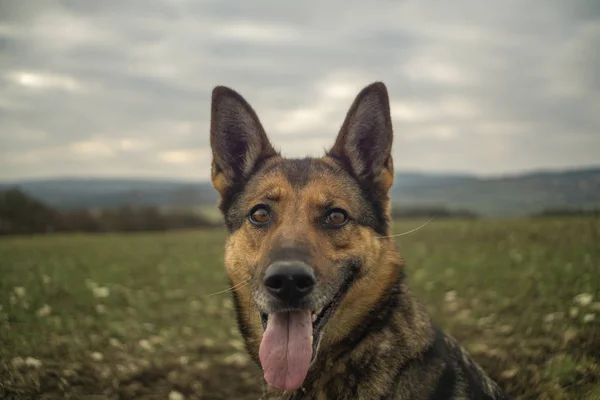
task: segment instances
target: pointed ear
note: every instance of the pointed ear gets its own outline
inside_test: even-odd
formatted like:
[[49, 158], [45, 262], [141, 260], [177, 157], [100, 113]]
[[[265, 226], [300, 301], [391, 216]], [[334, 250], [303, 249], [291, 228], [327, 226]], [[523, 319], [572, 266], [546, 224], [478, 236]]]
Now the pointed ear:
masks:
[[394, 174], [391, 153], [393, 137], [393, 133], [387, 89], [383, 83], [375, 82], [365, 88], [358, 94], [348, 112], [334, 145], [327, 154], [328, 155], [341, 161], [360, 182], [368, 184], [387, 193], [392, 185]]
[[268, 138], [255, 112], [245, 99], [233, 90], [222, 86], [218, 86], [213, 89], [212, 95], [210, 140], [213, 158], [212, 163], [212, 184], [222, 197], [226, 197], [229, 189], [233, 186], [249, 178], [259, 163], [272, 156], [277, 155]]

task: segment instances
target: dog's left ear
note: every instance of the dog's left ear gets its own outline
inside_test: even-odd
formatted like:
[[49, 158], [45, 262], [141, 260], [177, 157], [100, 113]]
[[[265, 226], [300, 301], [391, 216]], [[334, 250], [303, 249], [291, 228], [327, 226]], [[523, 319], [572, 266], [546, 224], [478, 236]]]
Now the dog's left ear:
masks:
[[394, 173], [391, 153], [393, 137], [393, 133], [388, 95], [386, 87], [382, 82], [375, 82], [365, 88], [358, 94], [348, 112], [334, 145], [327, 154], [328, 155], [339, 160], [346, 165], [360, 182], [387, 193], [393, 184]]
[[212, 183], [223, 198], [227, 196], [231, 188], [246, 181], [255, 170], [260, 162], [278, 154], [273, 148], [259, 119], [252, 107], [242, 96], [235, 91], [223, 86], [216, 86], [212, 93], [210, 139], [213, 157], [212, 166]]

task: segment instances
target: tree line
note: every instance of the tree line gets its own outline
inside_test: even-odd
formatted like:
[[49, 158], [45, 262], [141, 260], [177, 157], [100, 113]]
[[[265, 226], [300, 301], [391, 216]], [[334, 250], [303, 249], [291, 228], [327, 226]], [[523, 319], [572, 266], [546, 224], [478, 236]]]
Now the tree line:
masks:
[[411, 207], [406, 206], [402, 207], [398, 207], [392, 208], [392, 219], [399, 219], [422, 218], [429, 218], [433, 217], [437, 219], [457, 218], [464, 219], [476, 219], [480, 217], [477, 213], [467, 210], [460, 209], [452, 210], [441, 206], [417, 207]]
[[146, 206], [135, 206], [125, 205], [120, 207], [97, 210], [80, 209], [66, 210], [59, 210], [37, 199], [30, 196], [19, 188], [12, 188], [0, 192], [0, 235], [72, 232], [117, 232], [162, 231], [180, 229], [207, 228], [222, 225], [190, 210], [163, 212], [156, 207]]
[[600, 217], [600, 208], [591, 208], [587, 209], [581, 208], [572, 208], [574, 209], [555, 207], [557, 208], [549, 208], [545, 209], [540, 212], [534, 214], [533, 216], [541, 218], [548, 217], [596, 217], [596, 218]]

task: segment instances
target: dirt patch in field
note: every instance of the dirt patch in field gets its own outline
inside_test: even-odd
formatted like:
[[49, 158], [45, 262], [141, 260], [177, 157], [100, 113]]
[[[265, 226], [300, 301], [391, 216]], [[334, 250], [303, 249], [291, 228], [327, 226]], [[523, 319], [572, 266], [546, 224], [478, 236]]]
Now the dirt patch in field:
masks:
[[85, 362], [66, 363], [60, 360], [37, 367], [31, 363], [16, 366], [4, 364], [0, 373], [0, 399], [78, 399], [87, 396], [91, 399], [167, 399], [171, 400], [194, 399], [258, 399], [261, 393], [260, 371], [256, 365], [252, 363], [244, 352], [233, 352], [230, 347], [210, 347], [200, 346], [187, 356], [169, 354], [145, 359], [136, 359], [126, 354], [102, 354], [107, 362], [101, 360]]

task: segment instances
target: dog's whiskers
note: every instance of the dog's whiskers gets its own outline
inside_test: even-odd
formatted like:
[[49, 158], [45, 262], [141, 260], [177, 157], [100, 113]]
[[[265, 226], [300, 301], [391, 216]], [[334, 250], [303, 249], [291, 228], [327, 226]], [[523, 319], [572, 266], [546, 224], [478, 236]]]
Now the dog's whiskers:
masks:
[[413, 233], [424, 227], [432, 221], [435, 217], [436, 216], [433, 216], [427, 221], [418, 227], [413, 229], [406, 232], [401, 233], [392, 235], [385, 236], [381, 236], [377, 237], [380, 239], [387, 238], [392, 238], [406, 235], [412, 233]]
[[204, 297], [209, 297], [214, 296], [219, 294], [223, 294], [233, 292], [241, 288], [250, 282], [249, 280], [244, 280], [237, 284], [226, 289], [210, 294], [209, 294]]

